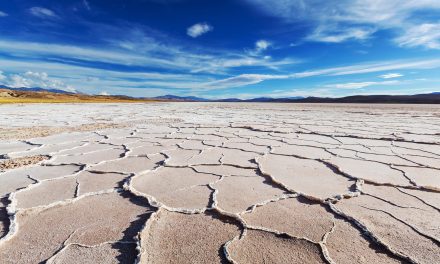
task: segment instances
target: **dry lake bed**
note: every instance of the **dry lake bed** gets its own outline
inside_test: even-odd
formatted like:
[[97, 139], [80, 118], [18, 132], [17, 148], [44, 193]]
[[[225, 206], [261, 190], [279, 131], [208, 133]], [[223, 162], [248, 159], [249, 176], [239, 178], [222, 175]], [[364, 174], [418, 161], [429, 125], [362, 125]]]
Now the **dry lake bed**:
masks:
[[151, 103], [147, 104], [32, 104], [0, 106], [0, 263], [426, 263], [440, 263], [440, 107], [429, 105], [353, 105], [217, 103]]

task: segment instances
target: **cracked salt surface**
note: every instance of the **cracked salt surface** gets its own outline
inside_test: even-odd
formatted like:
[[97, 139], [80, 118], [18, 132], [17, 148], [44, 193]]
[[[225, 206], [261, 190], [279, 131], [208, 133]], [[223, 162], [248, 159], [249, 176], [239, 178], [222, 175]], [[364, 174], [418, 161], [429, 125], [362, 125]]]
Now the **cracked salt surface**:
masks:
[[196, 103], [151, 103], [147, 104], [90, 104], [87, 111], [82, 111], [82, 105], [64, 104], [48, 105], [1, 106], [0, 118], [0, 263], [426, 263], [440, 263], [440, 122], [438, 106], [386, 105], [320, 105]]

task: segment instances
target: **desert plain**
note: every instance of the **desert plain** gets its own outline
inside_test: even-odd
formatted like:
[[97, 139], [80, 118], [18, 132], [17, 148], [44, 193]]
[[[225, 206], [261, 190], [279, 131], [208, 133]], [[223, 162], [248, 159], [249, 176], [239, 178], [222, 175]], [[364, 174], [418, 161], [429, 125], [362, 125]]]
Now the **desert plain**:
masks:
[[182, 103], [108, 104], [13, 104], [0, 106], [0, 263], [426, 263], [440, 263], [440, 107], [432, 105], [279, 104], [225, 103]]

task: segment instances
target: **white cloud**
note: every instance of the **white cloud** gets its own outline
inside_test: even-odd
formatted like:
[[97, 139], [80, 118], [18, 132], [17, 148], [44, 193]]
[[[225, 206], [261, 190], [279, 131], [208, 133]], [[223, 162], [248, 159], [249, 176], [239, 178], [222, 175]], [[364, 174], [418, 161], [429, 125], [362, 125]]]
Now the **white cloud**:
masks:
[[[256, 0], [245, 0], [269, 15], [279, 17], [290, 23], [295, 23], [299, 21], [303, 24], [311, 25], [314, 29], [311, 34], [305, 39], [332, 42], [340, 42], [352, 39], [365, 39], [377, 30], [391, 29], [402, 35], [395, 40], [399, 45], [411, 47], [418, 46], [424, 46], [428, 48], [439, 48], [438, 27], [433, 25], [439, 21], [434, 17], [419, 15], [415, 16], [416, 12], [427, 11], [432, 12], [440, 9], [440, 1], [436, 0], [376, 0], [372, 1], [358, 0], [342, 0], [338, 1], [316, 0], [288, 0], [278, 1]], [[429, 31], [429, 35], [422, 34]], [[362, 30], [359, 29], [361, 25]]]
[[278, 75], [258, 74], [243, 74], [236, 76], [205, 83], [199, 86], [199, 88], [204, 89], [221, 89], [239, 87], [248, 85], [255, 84], [262, 82], [266, 80], [281, 79], [286, 79], [290, 77], [287, 75]]
[[0, 48], [4, 51], [8, 51], [16, 56], [18, 56], [29, 59], [31, 58], [36, 59], [52, 57], [74, 59], [93, 62], [100, 62], [127, 65], [148, 66], [152, 66], [172, 68], [188, 68], [192, 66], [181, 59], [178, 61], [174, 61], [170, 59], [162, 59], [149, 54], [141, 54], [137, 53], [111, 49], [105, 50], [86, 47], [75, 46], [56, 44], [29, 42], [12, 41], [0, 40]]
[[278, 71], [280, 67], [297, 64], [300, 61], [292, 59], [284, 59], [274, 60], [270, 58], [256, 58], [254, 53], [250, 53], [251, 56], [238, 56], [231, 58], [223, 58], [227, 56], [212, 57], [210, 60], [206, 60], [202, 65], [194, 65], [195, 68], [191, 71], [192, 73], [207, 72], [221, 74], [226, 74], [229, 68], [250, 67], [254, 67], [256, 68], [261, 67], [269, 69]]
[[[4, 53], [13, 55], [15, 60], [41, 62], [47, 61], [58, 62], [62, 64], [80, 64], [84, 66], [102, 68], [99, 64], [104, 63], [123, 66], [137, 66], [143, 69], [148, 68], [152, 71], [161, 71], [161, 69], [180, 73], [203, 74], [213, 74], [230, 75], [231, 68], [247, 67], [260, 70], [264, 68], [280, 72], [285, 67], [298, 63], [298, 60], [291, 58], [270, 58], [256, 57], [242, 50], [218, 49], [213, 49], [203, 46], [198, 46], [177, 40], [172, 37], [138, 25], [122, 26], [111, 26], [92, 23], [92, 32], [96, 32], [97, 39], [103, 38], [107, 45], [100, 48], [93, 46], [86, 46], [36, 42], [31, 42], [0, 39], [0, 50]], [[118, 36], [109, 39], [108, 36]]]
[[0, 11], [0, 17], [4, 17], [8, 16], [8, 14], [2, 11]]
[[213, 30], [213, 27], [210, 25], [206, 23], [197, 23], [188, 28], [187, 29], [187, 35], [192, 37], [195, 38], [196, 38], [208, 32]]
[[46, 8], [40, 7], [33, 7], [29, 9], [29, 12], [33, 15], [40, 18], [59, 18], [57, 14], [56, 14], [51, 10]]
[[399, 73], [387, 73], [389, 74], [385, 74], [378, 76], [385, 79], [389, 79], [394, 78], [402, 77], [403, 75]]
[[319, 26], [313, 33], [309, 35], [306, 39], [310, 41], [322, 42], [337, 43], [343, 42], [349, 40], [364, 40], [369, 38], [376, 30], [372, 28], [357, 28], [353, 27], [344, 29], [329, 28], [328, 26]]
[[[302, 72], [295, 72], [288, 74], [244, 74], [225, 77], [221, 75], [210, 75], [186, 73], [177, 74], [152, 72], [130, 72], [102, 69], [83, 66], [63, 64], [59, 62], [51, 62], [28, 60], [18, 61], [2, 58], [0, 61], [0, 69], [7, 69], [13, 73], [30, 71], [33, 72], [45, 72], [52, 76], [57, 76], [56, 79], [61, 82], [73, 87], [78, 88], [83, 92], [99, 94], [102, 88], [112, 94], [125, 94], [141, 96], [153, 95], [174, 93], [177, 90], [188, 92], [199, 92], [220, 89], [225, 89], [256, 84], [272, 80], [305, 78], [313, 76], [329, 76], [352, 75], [377, 72], [391, 72], [402, 69], [418, 70], [440, 68], [440, 59], [434, 60], [409, 60], [387, 61], [349, 65], [349, 66], [318, 69]], [[33, 74], [27, 74], [27, 79]]]
[[440, 2], [436, 0], [376, 0], [372, 1], [358, 0], [342, 0], [338, 1], [316, 0], [288, 0], [278, 1], [256, 0], [246, 0], [268, 14], [282, 18], [288, 21], [301, 21], [305, 19], [309, 20], [325, 22], [342, 22], [373, 24], [387, 23], [394, 25], [407, 20], [415, 12], [422, 10], [432, 10], [440, 8]]
[[143, 49], [127, 44], [130, 48], [121, 48], [118, 43], [119, 48], [98, 49], [90, 47], [73, 46], [69, 45], [0, 40], [0, 50], [14, 55], [14, 56], [23, 60], [39, 60], [44, 61], [48, 59], [68, 64], [72, 60], [80, 61], [84, 64], [95, 64], [96, 62], [135, 66], [177, 70], [194, 73], [205, 73], [226, 74], [229, 68], [248, 67], [257, 67], [275, 70], [285, 65], [292, 65], [299, 62], [292, 59], [272, 59], [258, 58], [241, 53], [230, 51], [216, 51], [206, 50], [205, 53], [200, 52], [196, 53], [178, 46], [172, 45], [166, 45], [154, 40], [150, 40], [147, 42], [141, 42], [146, 45]]
[[31, 88], [36, 87], [48, 89], [58, 89], [73, 92], [76, 90], [74, 88], [64, 83], [64, 82], [54, 78], [50, 78], [46, 72], [38, 72], [28, 71], [23, 74], [15, 74], [5, 75], [1, 74], [0, 79], [4, 85], [14, 88]]
[[253, 49], [246, 49], [247, 54], [254, 58], [261, 58], [265, 60], [270, 60], [272, 57], [268, 55], [264, 56], [261, 54], [273, 45], [272, 44], [270, 41], [262, 39], [256, 41]]
[[326, 87], [342, 89], [356, 89], [363, 88], [376, 84], [375, 82], [355, 82], [351, 83], [347, 83], [339, 84], [327, 85]]
[[393, 85], [399, 83], [398, 81], [390, 81], [376, 82], [370, 81], [372, 82], [355, 82], [336, 84], [326, 85], [325, 87], [331, 88], [344, 89], [359, 89], [364, 88], [369, 86], [382, 85]]
[[434, 24], [428, 23], [424, 23], [426, 24], [414, 25], [409, 26], [405, 31], [402, 36], [396, 38], [395, 41], [399, 46], [406, 47], [410, 47], [423, 46], [427, 48], [434, 49], [440, 49], [440, 23]]
[[300, 78], [323, 75], [335, 76], [370, 73], [375, 72], [398, 70], [403, 69], [431, 69], [440, 67], [440, 59], [433, 59], [431, 60], [406, 60], [388, 61], [372, 63], [366, 63], [353, 65], [349, 66], [328, 68], [324, 69], [308, 71], [297, 73], [292, 74], [292, 77]]
[[111, 94], [107, 93], [109, 92], [103, 91], [98, 94], [100, 95], [107, 96]]
[[256, 52], [261, 52], [267, 49], [272, 45], [271, 42], [270, 42], [266, 40], [258, 40], [255, 44], [255, 48]]

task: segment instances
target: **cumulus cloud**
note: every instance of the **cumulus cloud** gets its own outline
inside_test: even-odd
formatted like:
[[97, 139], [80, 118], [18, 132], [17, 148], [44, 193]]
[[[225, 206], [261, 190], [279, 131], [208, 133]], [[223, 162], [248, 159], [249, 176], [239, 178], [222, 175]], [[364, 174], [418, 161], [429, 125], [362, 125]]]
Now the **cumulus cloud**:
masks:
[[385, 79], [389, 79], [394, 78], [402, 77], [403, 75], [399, 73], [387, 73], [389, 74], [385, 74], [378, 76]]
[[104, 96], [109, 96], [110, 95], [107, 91], [103, 91], [98, 94]]
[[272, 46], [272, 43], [270, 41], [262, 39], [259, 40], [254, 43], [254, 48], [248, 50], [246, 49], [247, 54], [255, 58], [256, 57], [262, 58], [265, 60], [270, 60], [271, 58], [272, 57], [267, 55], [265, 56], [261, 56], [264, 51], [265, 51]]
[[75, 91], [75, 89], [61, 81], [54, 78], [50, 78], [46, 72], [38, 72], [28, 71], [23, 74], [12, 74], [6, 75], [1, 72], [0, 75], [0, 81], [5, 85], [14, 88], [30, 88], [37, 87], [47, 89], [58, 89], [73, 92]]
[[30, 14], [39, 18], [49, 18], [53, 19], [55, 18], [59, 18], [57, 14], [51, 10], [46, 8], [40, 7], [33, 7], [29, 9]]
[[213, 30], [213, 27], [207, 23], [197, 23], [188, 28], [187, 29], [187, 35], [192, 37], [195, 38], [196, 38], [208, 32]]
[[0, 11], [0, 17], [4, 17], [8, 16], [8, 14], [2, 11]]
[[255, 48], [257, 52], [261, 52], [267, 49], [271, 46], [271, 43], [269, 41], [265, 40], [258, 40], [255, 44]]

